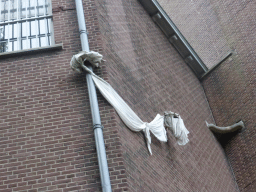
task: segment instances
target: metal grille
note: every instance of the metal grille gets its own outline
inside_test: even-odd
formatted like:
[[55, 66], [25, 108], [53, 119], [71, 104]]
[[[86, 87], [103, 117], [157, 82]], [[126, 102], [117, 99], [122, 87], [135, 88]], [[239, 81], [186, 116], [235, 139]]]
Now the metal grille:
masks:
[[51, 4], [50, 0], [0, 0], [0, 52], [7, 52], [20, 50], [48, 46], [54, 44], [53, 34], [52, 17], [52, 11]]

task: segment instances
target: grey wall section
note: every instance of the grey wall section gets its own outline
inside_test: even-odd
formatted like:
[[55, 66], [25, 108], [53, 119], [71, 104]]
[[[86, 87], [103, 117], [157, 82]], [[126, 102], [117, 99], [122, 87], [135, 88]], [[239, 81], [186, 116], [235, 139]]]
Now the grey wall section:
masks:
[[152, 136], [152, 148], [153, 156], [149, 156], [145, 143], [143, 134], [131, 132], [121, 121], [117, 115], [115, 115], [115, 120], [119, 137], [123, 152], [121, 156], [124, 160], [129, 191], [232, 191], [237, 191], [235, 182], [225, 157], [223, 150], [213, 135], [207, 128], [205, 124], [205, 120], [210, 122], [214, 121], [201, 85], [198, 80], [176, 51], [167, 40], [160, 30], [153, 22], [139, 3], [135, 0], [129, 0], [125, 1], [117, 0], [97, 0], [96, 3], [99, 25], [99, 30], [102, 35], [103, 54], [106, 60], [105, 66], [109, 82], [140, 117], [145, 121], [151, 121], [157, 113], [162, 113], [166, 110], [171, 110], [177, 112], [184, 118], [185, 124], [190, 132], [189, 136], [190, 142], [187, 146], [178, 146], [170, 132], [168, 132], [169, 143], [160, 143]]

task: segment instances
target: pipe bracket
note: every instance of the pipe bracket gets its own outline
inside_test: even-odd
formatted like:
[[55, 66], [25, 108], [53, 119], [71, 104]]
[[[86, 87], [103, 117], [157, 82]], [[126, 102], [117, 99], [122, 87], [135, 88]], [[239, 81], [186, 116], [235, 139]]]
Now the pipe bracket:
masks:
[[80, 30], [79, 32], [80, 34], [84, 33], [88, 35], [88, 34], [87, 30]]
[[100, 124], [96, 124], [93, 126], [93, 130], [94, 130], [98, 128], [99, 128], [103, 129], [104, 127]]

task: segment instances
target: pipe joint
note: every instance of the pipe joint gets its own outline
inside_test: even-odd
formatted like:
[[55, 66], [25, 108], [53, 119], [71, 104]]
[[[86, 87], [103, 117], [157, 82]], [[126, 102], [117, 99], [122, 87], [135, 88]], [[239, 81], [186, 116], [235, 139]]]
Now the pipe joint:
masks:
[[94, 130], [98, 128], [99, 128], [103, 129], [104, 127], [100, 124], [94, 124], [93, 129]]
[[80, 30], [79, 33], [82, 34], [87, 34], [88, 36], [88, 34], [87, 30]]

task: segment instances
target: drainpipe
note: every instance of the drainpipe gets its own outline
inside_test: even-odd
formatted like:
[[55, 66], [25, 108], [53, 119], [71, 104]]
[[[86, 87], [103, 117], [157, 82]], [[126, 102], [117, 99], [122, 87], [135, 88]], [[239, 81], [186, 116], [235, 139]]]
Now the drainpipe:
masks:
[[[99, 168], [101, 180], [102, 191], [105, 192], [112, 192], [111, 187], [109, 174], [107, 161], [105, 148], [103, 134], [103, 127], [101, 124], [101, 122], [99, 110], [98, 103], [95, 86], [91, 76], [91, 74], [87, 73], [86, 75], [88, 90], [91, 109], [93, 125], [95, 139], [97, 152]], [[87, 34], [86, 29], [84, 14], [82, 2], [81, 0], [75, 0], [76, 4], [77, 15], [79, 27], [80, 36], [82, 48], [83, 51], [85, 51], [89, 52], [89, 46]], [[89, 67], [90, 70], [92, 70], [92, 67]]]

